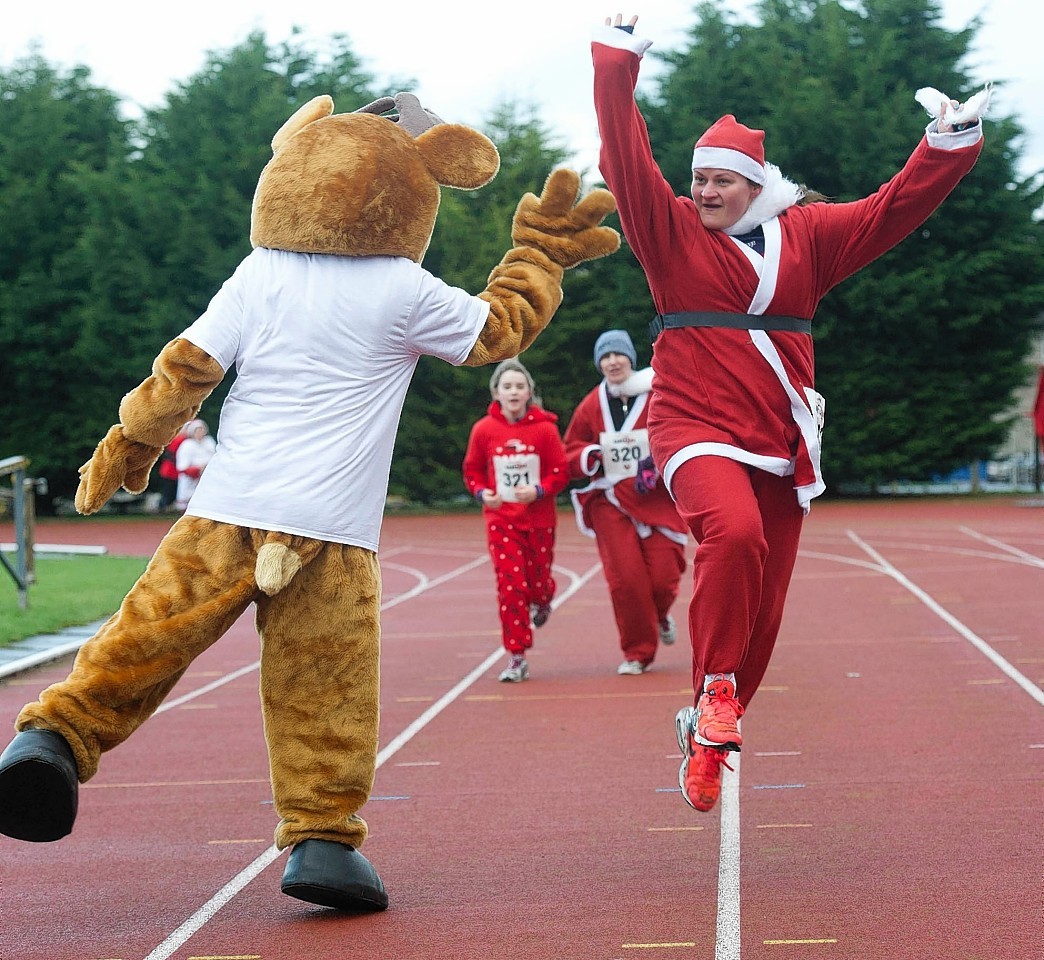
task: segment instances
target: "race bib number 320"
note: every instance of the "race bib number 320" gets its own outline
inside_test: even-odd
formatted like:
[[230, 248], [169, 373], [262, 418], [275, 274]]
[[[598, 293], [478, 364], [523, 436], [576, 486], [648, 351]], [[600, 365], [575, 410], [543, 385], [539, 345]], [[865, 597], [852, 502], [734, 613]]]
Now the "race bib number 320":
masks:
[[644, 429], [623, 432], [601, 432], [600, 439], [604, 475], [609, 479], [616, 480], [636, 476], [638, 462], [650, 454], [648, 431]]
[[539, 454], [504, 455], [495, 455], [492, 459], [497, 482], [497, 492], [505, 502], [517, 502], [517, 488], [521, 486], [536, 486], [540, 480], [540, 461]]

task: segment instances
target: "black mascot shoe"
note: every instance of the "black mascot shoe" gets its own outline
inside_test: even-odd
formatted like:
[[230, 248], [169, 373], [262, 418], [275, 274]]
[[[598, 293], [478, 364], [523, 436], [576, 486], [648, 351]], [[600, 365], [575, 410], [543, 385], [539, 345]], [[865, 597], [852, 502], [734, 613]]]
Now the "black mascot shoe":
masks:
[[282, 878], [281, 889], [283, 893], [307, 902], [353, 912], [368, 912], [385, 910], [388, 905], [388, 897], [383, 884], [375, 869], [361, 853], [351, 846], [321, 839], [309, 839], [296, 844], [292, 849]]
[[0, 757], [0, 832], [12, 838], [33, 842], [48, 842], [58, 840], [71, 832], [77, 814], [78, 792], [77, 766], [69, 744], [59, 733], [41, 729], [27, 729], [17, 734]]

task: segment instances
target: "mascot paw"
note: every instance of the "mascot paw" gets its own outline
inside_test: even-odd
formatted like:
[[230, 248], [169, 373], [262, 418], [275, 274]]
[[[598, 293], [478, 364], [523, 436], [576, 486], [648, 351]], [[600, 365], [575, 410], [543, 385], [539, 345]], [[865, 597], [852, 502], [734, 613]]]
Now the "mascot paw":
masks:
[[76, 510], [82, 514], [91, 514], [100, 509], [121, 486], [132, 493], [142, 493], [147, 486], [151, 468], [162, 452], [162, 447], [155, 447], [127, 439], [124, 435], [122, 426], [118, 424], [112, 427], [98, 445], [91, 459], [79, 468], [80, 480], [75, 499]]
[[512, 239], [516, 245], [536, 248], [561, 267], [568, 269], [586, 261], [609, 255], [619, 249], [620, 237], [616, 230], [598, 224], [616, 209], [615, 200], [607, 190], [597, 188], [577, 203], [581, 185], [579, 175], [569, 169], [557, 169], [550, 174], [539, 199], [533, 194], [526, 194], [519, 203], [513, 220]]
[[307, 902], [353, 912], [369, 912], [385, 910], [388, 905], [388, 897], [383, 884], [372, 864], [352, 846], [321, 839], [307, 839], [295, 845], [291, 852], [282, 878], [281, 889], [283, 893]]

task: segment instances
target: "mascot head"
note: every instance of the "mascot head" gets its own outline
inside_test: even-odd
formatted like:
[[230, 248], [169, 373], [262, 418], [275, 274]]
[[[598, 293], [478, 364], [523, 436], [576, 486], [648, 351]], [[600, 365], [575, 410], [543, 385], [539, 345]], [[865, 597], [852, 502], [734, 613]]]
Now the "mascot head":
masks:
[[352, 256], [396, 255], [420, 263], [430, 241], [439, 205], [440, 185], [475, 190], [493, 179], [499, 167], [499, 156], [491, 140], [467, 126], [445, 123], [421, 106], [414, 94], [402, 93], [378, 100], [352, 113], [334, 114], [332, 97], [317, 96], [295, 112], [272, 139], [273, 156], [261, 174], [252, 204], [251, 246], [299, 252]]

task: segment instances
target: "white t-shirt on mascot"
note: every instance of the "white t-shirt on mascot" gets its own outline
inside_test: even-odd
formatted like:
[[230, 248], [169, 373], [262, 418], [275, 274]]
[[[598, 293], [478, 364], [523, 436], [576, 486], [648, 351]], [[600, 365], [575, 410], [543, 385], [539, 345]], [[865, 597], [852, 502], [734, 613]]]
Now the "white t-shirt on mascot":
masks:
[[304, 254], [258, 248], [245, 259], [209, 304], [207, 311], [181, 335], [211, 355], [226, 371], [234, 362], [238, 374], [221, 411], [216, 452], [201, 479], [186, 513], [223, 522], [377, 549], [395, 436], [405, 395], [420, 356], [430, 355], [459, 366], [466, 360], [488, 317], [489, 303], [441, 281], [413, 261], [396, 257], [349, 257]]

